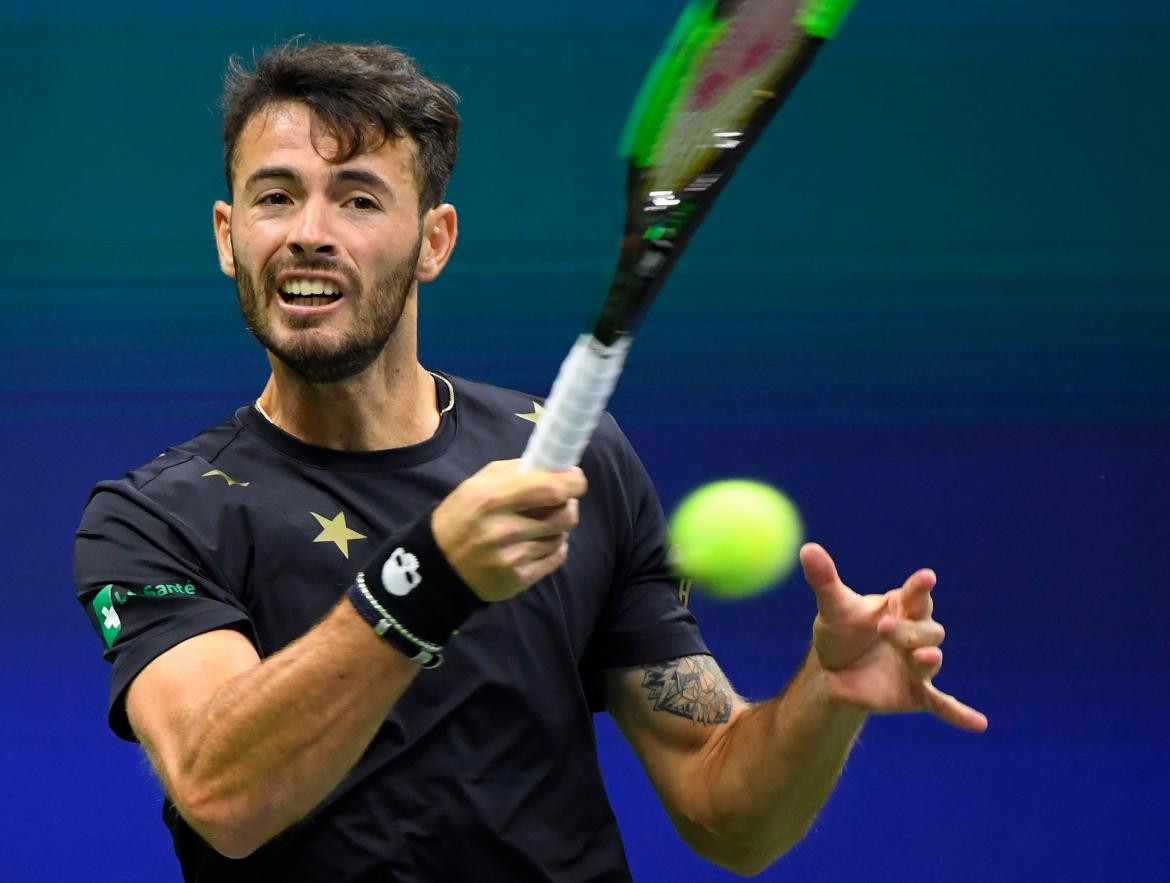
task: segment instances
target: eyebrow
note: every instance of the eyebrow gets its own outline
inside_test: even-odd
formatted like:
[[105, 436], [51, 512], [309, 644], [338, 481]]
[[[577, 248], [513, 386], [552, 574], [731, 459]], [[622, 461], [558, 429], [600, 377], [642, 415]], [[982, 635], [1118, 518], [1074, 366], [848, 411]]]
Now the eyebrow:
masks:
[[360, 184], [371, 190], [378, 191], [387, 195], [392, 195], [392, 190], [380, 176], [370, 171], [362, 169], [339, 169], [332, 174], [332, 184], [347, 182]]
[[[355, 183], [391, 196], [392, 190], [381, 177], [370, 171], [362, 169], [341, 169], [333, 172], [331, 176], [331, 184], [346, 183]], [[253, 187], [260, 182], [270, 180], [284, 180], [300, 183], [302, 178], [294, 169], [287, 167], [264, 167], [251, 174], [245, 183], [245, 190]]]
[[290, 168], [284, 167], [265, 167], [260, 169], [250, 175], [245, 184], [243, 189], [248, 190], [261, 181], [272, 179], [289, 180], [300, 182], [300, 177], [295, 171]]

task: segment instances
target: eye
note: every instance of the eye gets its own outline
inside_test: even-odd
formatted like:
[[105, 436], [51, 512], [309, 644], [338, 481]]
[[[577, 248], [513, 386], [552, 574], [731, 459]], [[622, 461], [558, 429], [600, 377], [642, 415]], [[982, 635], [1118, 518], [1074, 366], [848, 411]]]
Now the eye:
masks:
[[376, 201], [369, 197], [363, 196], [355, 196], [348, 203], [354, 208], [363, 211], [371, 211], [379, 209], [379, 205]]
[[257, 204], [262, 205], [288, 205], [291, 201], [288, 195], [282, 192], [272, 192], [263, 195], [257, 200]]

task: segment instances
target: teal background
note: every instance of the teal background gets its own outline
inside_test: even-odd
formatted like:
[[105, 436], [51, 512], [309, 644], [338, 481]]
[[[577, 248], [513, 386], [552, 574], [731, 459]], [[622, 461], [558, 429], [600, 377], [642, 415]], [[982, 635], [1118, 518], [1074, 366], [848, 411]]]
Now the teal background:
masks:
[[[950, 633], [941, 685], [990, 713], [992, 730], [975, 738], [920, 717], [873, 720], [811, 837], [764, 879], [1164, 879], [1170, 856], [1165, 833], [1170, 645], [1166, 576], [1170, 558], [1170, 197], [1169, 8], [1163, 2], [863, 0], [749, 158], [683, 259], [640, 338], [611, 409], [636, 443], [668, 506], [697, 483], [734, 474], [765, 478], [787, 489], [855, 587], [880, 592], [923, 564], [939, 570], [938, 614]], [[421, 293], [423, 361], [430, 367], [544, 394], [564, 351], [607, 285], [620, 223], [622, 167], [613, 150], [630, 99], [680, 5], [601, 2], [569, 7], [529, 2], [418, 4], [281, 2], [163, 7], [141, 3], [2, 3], [0, 8], [5, 126], [0, 234], [13, 293], [0, 319], [0, 403], [4, 472], [8, 701], [0, 714], [6, 880], [176, 880], [153, 782], [135, 747], [119, 744], [103, 725], [108, 670], [70, 587], [71, 536], [90, 485], [143, 462], [254, 396], [266, 377], [263, 355], [242, 329], [231, 284], [216, 270], [209, 206], [224, 193], [216, 101], [224, 60], [294, 34], [396, 43], [462, 93], [463, 151], [448, 196], [460, 209], [461, 241], [449, 271]], [[781, 688], [808, 643], [811, 593], [795, 578], [783, 590], [742, 606], [695, 601], [708, 641], [741, 693], [761, 699]], [[728, 879], [684, 850], [609, 721], [600, 718], [603, 760], [637, 880]]]

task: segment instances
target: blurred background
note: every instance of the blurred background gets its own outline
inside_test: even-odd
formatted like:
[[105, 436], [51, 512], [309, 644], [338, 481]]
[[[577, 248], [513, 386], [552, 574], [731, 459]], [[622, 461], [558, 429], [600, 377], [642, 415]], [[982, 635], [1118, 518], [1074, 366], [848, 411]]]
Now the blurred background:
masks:
[[[969, 736], [923, 716], [872, 720], [837, 791], [807, 839], [763, 880], [1156, 880], [1170, 875], [1164, 804], [1170, 788], [1170, 503], [1170, 121], [1170, 9], [1163, 0], [863, 0], [750, 157], [682, 261], [641, 337], [611, 408], [640, 451], [668, 509], [695, 484], [732, 475], [766, 479], [786, 489], [852, 586], [881, 592], [921, 565], [938, 570], [937, 613], [949, 630], [941, 685], [990, 715], [988, 734]], [[109, 669], [71, 588], [71, 538], [91, 484], [139, 465], [255, 396], [267, 375], [262, 353], [241, 327], [231, 283], [217, 273], [210, 204], [224, 194], [216, 103], [224, 61], [294, 35], [396, 43], [463, 95], [463, 150], [448, 196], [461, 210], [461, 244], [447, 273], [421, 292], [423, 362], [436, 369], [544, 394], [565, 350], [607, 285], [621, 222], [623, 169], [613, 149], [632, 96], [682, 3], [600, 0], [572, 6], [533, 2], [359, 3], [258, 2], [182, 4], [5, 0], [0, 9], [4, 107], [2, 239], [18, 302], [0, 317], [7, 698], [0, 712], [4, 880], [162, 881], [179, 879], [159, 813], [161, 797], [136, 746], [120, 743], [104, 726]], [[693, 601], [709, 643], [741, 693], [763, 699], [781, 689], [807, 646], [814, 603], [796, 577], [775, 593], [740, 605]], [[637, 880], [728, 880], [685, 850], [611, 721], [599, 717], [604, 768]]]

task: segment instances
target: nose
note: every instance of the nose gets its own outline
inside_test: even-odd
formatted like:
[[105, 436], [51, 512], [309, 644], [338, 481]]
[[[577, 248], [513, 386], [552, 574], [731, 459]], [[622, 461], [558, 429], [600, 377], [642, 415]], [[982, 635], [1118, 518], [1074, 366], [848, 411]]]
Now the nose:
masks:
[[328, 214], [327, 208], [320, 200], [310, 200], [305, 202], [289, 232], [286, 245], [294, 255], [311, 259], [320, 256], [332, 256], [336, 254], [337, 247], [329, 231]]

